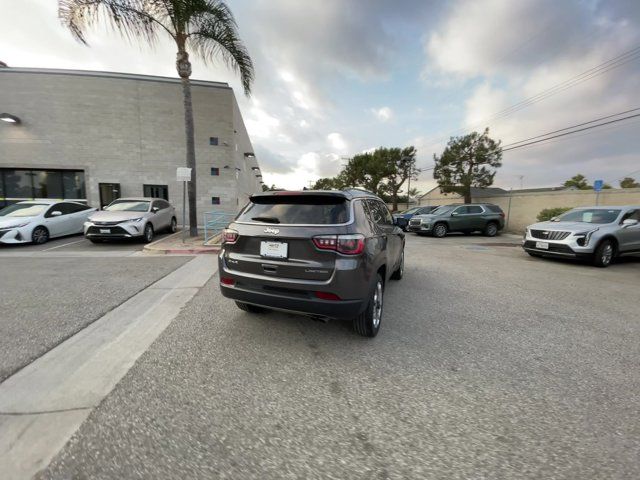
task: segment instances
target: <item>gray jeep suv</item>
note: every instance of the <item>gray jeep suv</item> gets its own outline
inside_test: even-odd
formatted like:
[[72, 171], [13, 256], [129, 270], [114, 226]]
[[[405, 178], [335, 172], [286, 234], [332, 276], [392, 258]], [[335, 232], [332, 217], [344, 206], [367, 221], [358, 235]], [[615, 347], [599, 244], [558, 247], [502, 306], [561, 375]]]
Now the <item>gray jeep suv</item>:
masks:
[[640, 253], [640, 206], [602, 206], [594, 207], [575, 208], [550, 221], [533, 224], [526, 228], [523, 244], [524, 250], [531, 256], [583, 259], [591, 260], [594, 265], [600, 267], [607, 267], [617, 255]]
[[478, 203], [476, 204], [457, 204], [441, 206], [430, 213], [425, 215], [414, 215], [409, 222], [408, 230], [420, 234], [430, 234], [438, 238], [442, 238], [449, 232], [460, 232], [468, 234], [477, 231], [481, 231], [487, 236], [493, 237], [504, 228], [505, 214], [499, 206], [486, 203]]
[[363, 336], [372, 337], [378, 333], [381, 323], [385, 286], [389, 279], [398, 280], [402, 278], [404, 266], [404, 233], [394, 222], [392, 216], [384, 202], [371, 193], [359, 190], [342, 191], [281, 191], [256, 194], [223, 233], [223, 242], [219, 257], [220, 288], [223, 295], [234, 300], [240, 309], [254, 313], [270, 309], [289, 311], [320, 319], [333, 318], [352, 320], [355, 330]]

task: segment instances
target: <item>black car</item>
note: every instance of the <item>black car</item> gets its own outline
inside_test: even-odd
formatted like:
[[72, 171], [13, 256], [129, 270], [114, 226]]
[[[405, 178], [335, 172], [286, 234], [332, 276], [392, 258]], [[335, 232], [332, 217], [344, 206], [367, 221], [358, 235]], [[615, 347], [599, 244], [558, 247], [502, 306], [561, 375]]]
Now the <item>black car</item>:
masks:
[[382, 317], [384, 289], [389, 279], [399, 280], [403, 277], [405, 235], [395, 223], [385, 203], [375, 195], [361, 190], [343, 191], [281, 191], [256, 194], [224, 232], [219, 261], [220, 288], [223, 295], [234, 300], [240, 309], [254, 313], [262, 312], [266, 309], [283, 310], [322, 319], [331, 318], [351, 320], [356, 331], [363, 336], [372, 337], [378, 333]]

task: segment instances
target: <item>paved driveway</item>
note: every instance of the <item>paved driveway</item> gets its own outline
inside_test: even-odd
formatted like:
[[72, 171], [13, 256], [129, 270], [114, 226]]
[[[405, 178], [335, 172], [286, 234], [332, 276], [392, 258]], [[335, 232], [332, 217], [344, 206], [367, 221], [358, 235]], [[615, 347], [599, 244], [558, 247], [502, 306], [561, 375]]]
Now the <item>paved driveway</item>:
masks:
[[633, 260], [602, 270], [580, 265], [528, 258], [518, 247], [496, 245], [515, 242], [513, 238], [454, 237], [439, 239], [408, 237], [406, 279], [387, 286], [384, 324], [377, 339], [358, 338], [343, 322], [317, 323], [301, 317], [277, 313], [256, 316], [241, 311], [219, 294], [215, 278], [191, 302], [88, 419], [41, 478], [187, 478], [280, 479], [284, 478], [441, 479], [627, 479], [640, 477], [640, 340], [638, 305], [640, 262]]
[[[95, 249], [90, 250], [90, 257], [82, 247], [81, 243], [65, 246], [64, 238], [48, 245], [48, 249], [60, 245], [59, 249], [44, 251], [38, 246], [15, 247], [7, 249], [0, 248], [0, 337], [0, 381], [52, 348], [152, 283], [175, 269], [187, 261], [189, 257], [151, 257], [131, 256], [135, 249], [142, 247], [138, 244], [113, 245], [100, 253]], [[85, 241], [81, 238], [71, 237], [65, 241]], [[31, 252], [27, 257], [25, 252]]]

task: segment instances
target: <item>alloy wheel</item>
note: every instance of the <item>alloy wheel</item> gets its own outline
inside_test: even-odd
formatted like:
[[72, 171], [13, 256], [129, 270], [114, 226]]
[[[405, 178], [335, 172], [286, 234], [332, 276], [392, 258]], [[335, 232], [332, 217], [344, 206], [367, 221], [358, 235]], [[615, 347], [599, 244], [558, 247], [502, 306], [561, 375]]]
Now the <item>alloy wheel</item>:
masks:
[[613, 255], [613, 248], [611, 244], [609, 243], [603, 248], [602, 253], [601, 260], [603, 265], [607, 265], [611, 262]]
[[372, 321], [374, 329], [377, 329], [379, 326], [381, 321], [383, 302], [383, 293], [382, 282], [378, 281], [374, 292], [373, 303], [373, 316]]
[[48, 233], [46, 229], [42, 227], [38, 227], [33, 231], [32, 238], [34, 243], [38, 244], [42, 244], [47, 242], [48, 238]]

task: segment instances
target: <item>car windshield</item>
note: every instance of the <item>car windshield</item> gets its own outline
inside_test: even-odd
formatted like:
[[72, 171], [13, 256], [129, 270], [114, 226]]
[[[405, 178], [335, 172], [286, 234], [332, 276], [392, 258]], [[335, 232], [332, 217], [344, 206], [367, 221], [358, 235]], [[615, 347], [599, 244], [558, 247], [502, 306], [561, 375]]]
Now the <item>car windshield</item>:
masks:
[[147, 212], [149, 209], [150, 202], [148, 201], [126, 200], [113, 202], [103, 210], [110, 211], [122, 211], [143, 212]]
[[594, 224], [605, 224], [614, 222], [620, 214], [620, 209], [580, 209], [570, 211], [560, 216], [556, 221], [569, 222], [578, 222]]
[[0, 210], [0, 217], [29, 217], [38, 215], [50, 205], [44, 204], [15, 204], [6, 207]]
[[451, 211], [456, 207], [454, 206], [441, 206], [430, 212], [430, 214], [435, 215], [442, 215], [447, 213]]

